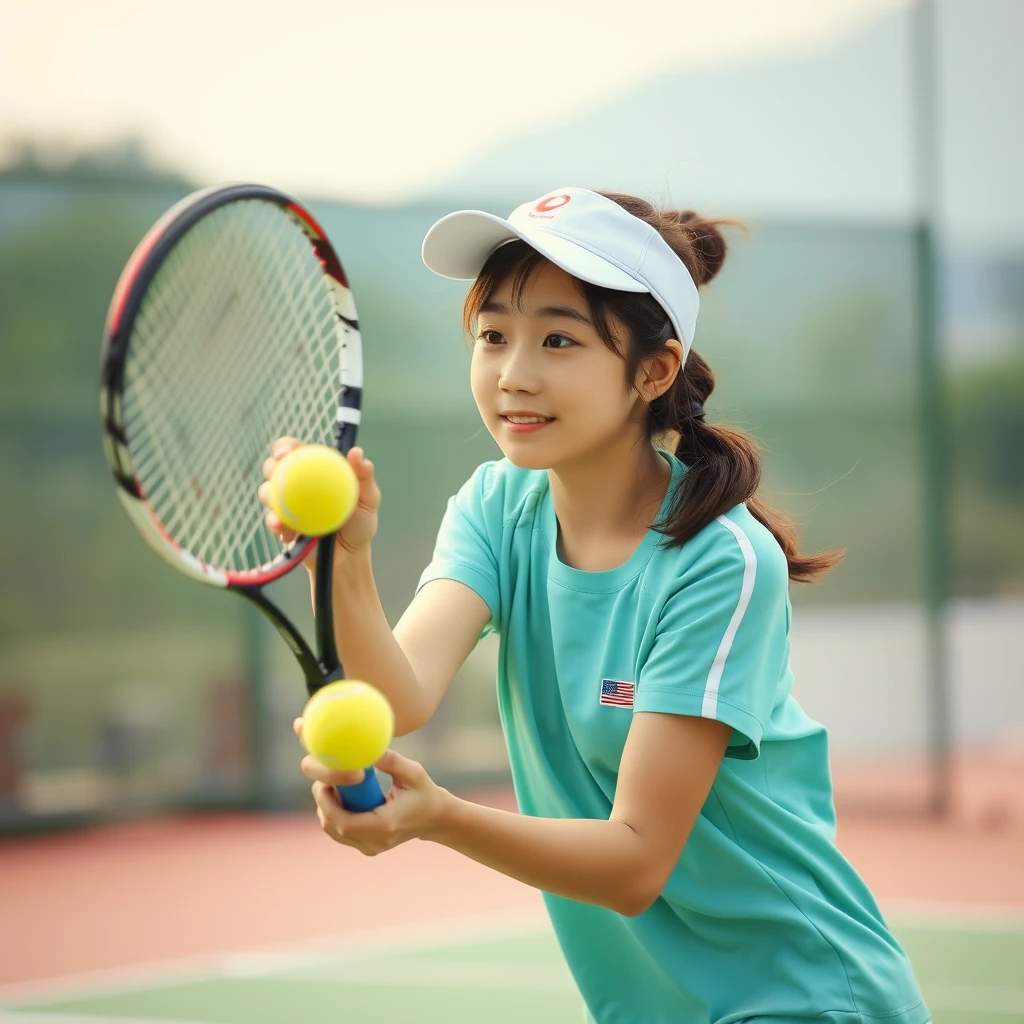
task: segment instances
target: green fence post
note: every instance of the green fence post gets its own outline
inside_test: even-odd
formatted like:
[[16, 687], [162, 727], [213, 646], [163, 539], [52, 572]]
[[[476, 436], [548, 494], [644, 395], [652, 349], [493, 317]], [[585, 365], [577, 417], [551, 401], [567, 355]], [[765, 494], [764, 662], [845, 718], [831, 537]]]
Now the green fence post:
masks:
[[915, 287], [917, 311], [919, 402], [923, 473], [926, 635], [926, 666], [929, 704], [928, 715], [931, 788], [929, 810], [940, 816], [949, 810], [951, 784], [948, 637], [949, 547], [949, 463], [951, 457], [939, 339], [939, 296], [935, 222], [939, 208], [939, 178], [938, 111], [936, 53], [937, 39], [934, 0], [919, 0], [912, 11], [912, 73], [913, 77], [916, 183], [920, 206], [914, 234]]

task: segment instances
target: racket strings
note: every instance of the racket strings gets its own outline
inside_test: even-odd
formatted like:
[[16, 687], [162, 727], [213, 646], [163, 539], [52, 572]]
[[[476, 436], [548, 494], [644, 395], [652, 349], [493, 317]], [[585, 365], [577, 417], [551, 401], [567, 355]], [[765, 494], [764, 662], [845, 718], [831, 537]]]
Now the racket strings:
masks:
[[[150, 384], [148, 376], [157, 377], [157, 382], [146, 389], [165, 388], [168, 420], [173, 426], [173, 440], [183, 449], [180, 453], [193, 461], [193, 490], [207, 474], [201, 460], [204, 453], [218, 455], [216, 445], [200, 450], [180, 414], [190, 398], [207, 407], [211, 403], [203, 385], [214, 384], [223, 377], [223, 366], [204, 364], [195, 349], [196, 339], [211, 339], [229, 306], [238, 300], [237, 291], [203, 296], [195, 271], [217, 263], [220, 253], [215, 249], [210, 251], [207, 259], [199, 260], [193, 250], [195, 239], [186, 236], [179, 250], [170, 255], [162, 291], [153, 288], [141, 313], [133, 350], [139, 358], [139, 387]], [[165, 353], [179, 352], [182, 362], [177, 373], [168, 373], [165, 361], [146, 349], [146, 341], [153, 333], [146, 328], [172, 323], [175, 329], [167, 335], [158, 351]], [[143, 474], [174, 464], [158, 431], [153, 433], [153, 449], [150, 459], [140, 453], [137, 469]], [[182, 531], [184, 514], [202, 512], [202, 506], [194, 501], [176, 504], [177, 517], [170, 518], [166, 524], [175, 536]], [[158, 504], [178, 480], [164, 476], [167, 486], [146, 491], [150, 501]], [[143, 406], [148, 411], [157, 407], [153, 395], [147, 392]], [[229, 228], [219, 239], [218, 250], [231, 235]], [[210, 436], [216, 437], [216, 423], [210, 422]], [[175, 323], [174, 310], [182, 310]], [[148, 365], [149, 374], [145, 377], [142, 368]]]
[[[236, 288], [225, 296], [213, 296], [220, 308], [212, 307], [205, 311], [205, 319], [209, 325], [191, 336], [207, 338], [206, 352], [189, 352], [189, 367], [202, 371], [189, 383], [201, 406], [210, 409], [210, 418], [206, 427], [207, 436], [221, 437], [229, 423], [244, 422], [244, 409], [239, 408], [239, 397], [245, 393], [231, 388], [218, 397], [217, 390], [235, 367], [236, 354], [230, 346], [216, 346], [217, 332], [224, 327], [240, 338], [252, 336], [252, 324], [243, 320], [233, 324], [224, 322], [225, 315], [230, 315], [232, 305], [236, 310], [236, 319], [243, 307], [251, 306], [250, 295], [242, 296]], [[207, 445], [193, 468], [196, 481], [209, 479], [211, 467], [218, 462], [222, 454], [217, 445]], [[204, 509], [198, 503], [180, 507], [180, 514], [201, 515]], [[183, 248], [181, 260], [194, 268], [197, 264], [196, 258]], [[248, 288], [262, 288], [265, 282], [253, 272]], [[169, 286], [168, 293], [176, 304], [188, 302], [188, 294], [171, 294]], [[229, 238], [234, 234], [234, 224], [229, 224], [222, 237]], [[267, 243], [264, 238], [256, 237], [251, 242], [256, 246]], [[194, 294], [196, 282], [187, 280], [188, 291]], [[181, 520], [168, 524], [174, 531], [183, 525]], [[249, 432], [245, 432], [238, 440], [241, 444]], [[260, 396], [255, 395], [252, 401], [258, 401]]]
[[[203, 293], [199, 285], [208, 264], [216, 265], [225, 241], [230, 237], [230, 231], [225, 231], [218, 240], [218, 248], [202, 254], [196, 253], [195, 236], [186, 235], [170, 255], [160, 279], [160, 288], [148, 292], [134, 329], [131, 352], [140, 388], [152, 376], [159, 378], [159, 385], [173, 392], [175, 400], [182, 401], [206, 380], [216, 378], [216, 368], [204, 367], [194, 351], [201, 340], [210, 336], [212, 320], [222, 314], [224, 307], [236, 298], [236, 294]], [[183, 359], [177, 373], [167, 375], [166, 360], [175, 357]], [[151, 399], [146, 408], [153, 407]]]
[[[229, 526], [241, 526], [242, 520], [234, 516], [229, 520], [213, 519], [218, 527], [210, 538], [214, 545], [206, 556], [217, 563], [224, 561], [227, 549], [240, 545], [259, 537], [259, 532], [240, 537], [223, 527], [225, 523]], [[215, 436], [227, 426], [222, 420], [244, 423], [254, 407], [259, 408], [258, 404], [246, 406], [230, 399], [239, 393], [232, 390], [221, 403], [217, 420], [211, 423], [211, 433]], [[194, 529], [195, 520], [203, 510], [203, 504], [198, 493], [195, 500], [179, 506], [180, 511], [197, 513], [186, 521], [181, 515], [169, 524], [174, 532], [179, 535], [186, 529]], [[253, 457], [245, 458], [246, 469], [242, 473], [251, 475], [251, 470], [257, 466], [263, 452], [250, 443], [254, 430], [250, 427], [239, 433], [239, 443], [251, 448]], [[204, 449], [207, 453], [207, 462], [196, 467], [194, 486], [199, 486], [199, 482], [209, 478], [214, 460], [209, 457], [219, 455], [214, 445]], [[213, 366], [208, 368], [206, 379], [215, 381], [223, 378], [224, 366]], [[235, 332], [240, 336], [253, 338], [253, 333], [245, 323], [234, 325]], [[254, 560], [263, 561], [271, 553], [268, 545], [260, 544]], [[253, 396], [255, 403], [266, 400], [268, 396], [258, 394]], [[252, 280], [257, 288], [263, 283], [255, 273]], [[211, 510], [207, 502], [205, 514], [210, 515]], [[217, 505], [212, 510], [216, 515]]]
[[[223, 421], [232, 422], [238, 415], [237, 403], [232, 396], [242, 393], [231, 389], [221, 396], [219, 405], [213, 401], [224, 378], [232, 369], [237, 355], [229, 345], [216, 346], [218, 329], [223, 326], [233, 329], [233, 333], [243, 338], [252, 331], [252, 323], [222, 324], [224, 316], [230, 314], [232, 305], [236, 306], [236, 316], [244, 306], [252, 307], [250, 294], [240, 295], [237, 287], [226, 295], [211, 293], [205, 297], [210, 300], [200, 316], [210, 324], [192, 332], [189, 341], [206, 338], [205, 350], [189, 352], [189, 363], [182, 369], [194, 371], [189, 390], [198, 389], [197, 400], [213, 411], [206, 430], [216, 437]], [[164, 298], [163, 306], [170, 304], [171, 309], [187, 304], [191, 295], [197, 295], [197, 280], [182, 280], [182, 275], [169, 277], [166, 296], [153, 296], [157, 300]], [[194, 271], [203, 264], [194, 252], [190, 252], [196, 240], [185, 236], [179, 262]], [[239, 243], [236, 224], [229, 221], [220, 240]], [[264, 286], [264, 282], [252, 272], [246, 291]], [[254, 233], [249, 242], [254, 246], [265, 245], [267, 240]], [[198, 477], [205, 478], [207, 466], [201, 463], [194, 468]], [[210, 458], [217, 458], [217, 449], [209, 447]], [[159, 309], [156, 316], [168, 316], [168, 309]], [[216, 253], [211, 253], [210, 263], [216, 267]], [[175, 284], [186, 286], [171, 291]]]
[[339, 381], [339, 327], [320, 263], [299, 226], [279, 207], [256, 200], [217, 209], [190, 229], [155, 274], [135, 323], [126, 370], [125, 420], [134, 466], [147, 499], [174, 540], [207, 564], [238, 571], [266, 565], [281, 552], [276, 538], [266, 529], [256, 491], [263, 478], [259, 469], [273, 439], [287, 432], [308, 441], [330, 443]]
[[[262, 392], [251, 396], [248, 402], [240, 401], [233, 404], [223, 403], [221, 407], [221, 420], [244, 422], [251, 418], [252, 413], [270, 400], [266, 385], [274, 382], [265, 380]], [[251, 316], [248, 321], [238, 327], [238, 335], [251, 339], [253, 358], [259, 358], [262, 354], [262, 342], [280, 336], [278, 325], [273, 321], [264, 321], [266, 327], [260, 332], [258, 323]], [[291, 288], [283, 292], [286, 301], [278, 306], [278, 318], [284, 320], [290, 330], [308, 328], [296, 306], [295, 297]], [[261, 290], [267, 288], [272, 271], [280, 271], [280, 266], [269, 266], [265, 262], [251, 267], [251, 286]], [[251, 452], [252, 458], [245, 460], [247, 470], [257, 468], [262, 456], [266, 454], [265, 448], [254, 447]], [[261, 237], [252, 251], [256, 253], [274, 253], [274, 248], [267, 245], [267, 239]], [[228, 531], [221, 539], [226, 547], [238, 546], [240, 538]], [[307, 244], [304, 238], [298, 238], [302, 256], [307, 255]], [[286, 378], [279, 382], [295, 394], [293, 382]], [[228, 522], [229, 526], [241, 526], [241, 520], [233, 519]], [[244, 436], [250, 440], [254, 433], [247, 429]], [[241, 538], [242, 544], [253, 539], [251, 535]], [[223, 556], [223, 546], [215, 551], [218, 556]], [[225, 424], [213, 423], [213, 429], [219, 429]], [[285, 362], [285, 369], [293, 364]]]
[[[126, 419], [130, 437], [138, 437], [135, 414], [146, 415], [161, 404], [165, 407], [172, 441], [183, 450], [179, 454], [194, 458], [194, 444], [180, 411], [187, 407], [187, 399], [201, 383], [190, 370], [199, 367], [191, 347], [195, 339], [208, 336], [212, 303], [202, 301], [189, 269], [206, 264], [190, 262], [187, 257], [190, 239], [186, 235], [181, 248], [170, 255], [168, 272], [161, 277], [162, 290], [153, 290], [148, 293], [135, 326], [130, 353], [131, 367], [135, 371], [134, 388], [127, 393], [138, 401], [130, 403]], [[151, 432], [151, 450], [141, 449], [137, 464], [148, 484], [147, 495], [151, 501], [163, 497], [174, 481], [163, 473], [163, 468], [173, 465], [161, 432]], [[168, 373], [166, 363], [174, 352], [179, 352], [182, 363], [177, 373]], [[214, 263], [218, 253], [210, 252], [209, 260]], [[189, 296], [198, 296], [197, 301], [189, 301]], [[174, 264], [181, 264], [176, 273]]]

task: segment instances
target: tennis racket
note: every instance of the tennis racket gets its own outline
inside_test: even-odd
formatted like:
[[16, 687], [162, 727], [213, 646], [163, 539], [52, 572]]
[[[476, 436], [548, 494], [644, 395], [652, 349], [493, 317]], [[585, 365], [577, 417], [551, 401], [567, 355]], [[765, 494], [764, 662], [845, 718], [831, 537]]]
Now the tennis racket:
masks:
[[[339, 259], [316, 219], [293, 199], [267, 186], [239, 184], [199, 190], [175, 205], [146, 234], [122, 271], [109, 306], [102, 351], [100, 400], [104, 447], [122, 505], [148, 544], [170, 564], [193, 580], [240, 594], [267, 615], [299, 661], [309, 694], [344, 675], [335, 644], [331, 585], [335, 539], [299, 536], [285, 546], [267, 529], [257, 491], [272, 441], [284, 434], [335, 447], [344, 454], [354, 445], [360, 420], [363, 378], [361, 340], [354, 300]], [[263, 587], [299, 566], [316, 545], [315, 595], [316, 655], [285, 614], [263, 592]], [[374, 771], [368, 767], [362, 784], [338, 788], [344, 806], [355, 811], [371, 810], [385, 801]]]

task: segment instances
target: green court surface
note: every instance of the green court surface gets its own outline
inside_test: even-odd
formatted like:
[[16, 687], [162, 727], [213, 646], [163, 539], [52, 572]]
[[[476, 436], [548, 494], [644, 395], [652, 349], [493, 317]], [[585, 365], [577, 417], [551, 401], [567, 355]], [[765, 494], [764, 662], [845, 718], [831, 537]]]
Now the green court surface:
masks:
[[[61, 995], [39, 990], [33, 998], [3, 999], [0, 1024], [279, 1024], [298, 1021], [381, 1022], [430, 1022], [505, 1024], [559, 1024], [582, 1021], [582, 1006], [552, 935], [541, 927], [514, 929], [432, 941], [376, 942], [373, 947], [228, 954], [199, 967], [127, 975], [118, 982], [97, 978], [76, 981], [77, 991], [65, 986]], [[914, 963], [937, 1024], [1024, 1024], [1024, 921], [919, 920], [898, 922], [893, 926]]]

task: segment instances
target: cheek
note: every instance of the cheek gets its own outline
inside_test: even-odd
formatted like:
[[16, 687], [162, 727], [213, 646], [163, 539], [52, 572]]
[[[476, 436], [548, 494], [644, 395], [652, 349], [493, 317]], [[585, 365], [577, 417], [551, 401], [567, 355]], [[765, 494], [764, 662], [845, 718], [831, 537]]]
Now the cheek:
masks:
[[588, 417], [598, 421], [618, 420], [627, 414], [630, 403], [624, 391], [619, 366], [607, 367], [599, 363], [574, 367], [559, 379], [557, 390], [565, 406], [587, 411]]
[[475, 401], [478, 406], [486, 405], [493, 392], [492, 374], [486, 368], [485, 361], [474, 355], [471, 361], [470, 372], [470, 379], [471, 391]]

